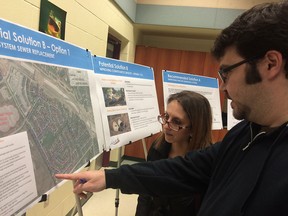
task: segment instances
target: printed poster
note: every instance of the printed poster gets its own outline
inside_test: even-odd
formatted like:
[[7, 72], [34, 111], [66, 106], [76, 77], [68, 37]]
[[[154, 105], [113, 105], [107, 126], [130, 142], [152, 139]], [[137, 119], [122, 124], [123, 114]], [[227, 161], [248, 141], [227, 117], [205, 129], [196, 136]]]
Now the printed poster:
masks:
[[[32, 158], [38, 198], [53, 188], [60, 182], [53, 176], [57, 173], [66, 173], [75, 172], [85, 166], [92, 159], [98, 156], [103, 150], [100, 140], [103, 135], [101, 124], [95, 125], [95, 104], [97, 100], [96, 90], [92, 91], [88, 77], [89, 73], [94, 74], [91, 53], [86, 50], [40, 32], [29, 29], [0, 19], [0, 138], [24, 132], [27, 133]], [[22, 145], [20, 141], [14, 145]]]
[[159, 110], [155, 85], [153, 69], [149, 67], [117, 60], [101, 57], [94, 57], [94, 71], [96, 75], [95, 78], [101, 113], [106, 147], [106, 150], [113, 149], [152, 135], [161, 131], [161, 124], [157, 121], [157, 117], [159, 114]]
[[[209, 101], [211, 106], [213, 118], [213, 122], [212, 126], [213, 130], [218, 130], [223, 128], [221, 113], [220, 99], [218, 79], [214, 78], [183, 73], [163, 70], [163, 83], [164, 101], [166, 102], [169, 96], [171, 94], [186, 90], [194, 91], [201, 94], [206, 97]], [[166, 108], [166, 103], [165, 103], [165, 110]]]
[[27, 133], [25, 132], [20, 133], [1, 138], [0, 139], [0, 187], [0, 215], [20, 215], [26, 212], [26, 206], [33, 200], [37, 198], [37, 192], [35, 178]]

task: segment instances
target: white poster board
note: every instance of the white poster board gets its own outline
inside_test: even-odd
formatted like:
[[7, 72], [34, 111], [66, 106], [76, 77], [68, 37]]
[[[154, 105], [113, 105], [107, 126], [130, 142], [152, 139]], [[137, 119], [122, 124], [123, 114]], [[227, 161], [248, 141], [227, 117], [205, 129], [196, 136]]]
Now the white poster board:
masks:
[[[53, 176], [57, 173], [66, 173], [75, 172], [87, 165], [90, 160], [96, 157], [103, 151], [103, 147], [99, 144], [101, 139], [97, 135], [93, 110], [91, 98], [97, 98], [96, 91], [90, 91], [88, 74], [94, 74], [91, 53], [81, 48], [42, 33], [0, 19], [0, 118], [0, 138], [23, 132], [27, 132], [32, 159], [38, 198], [52, 189], [60, 182]], [[15, 140], [15, 145], [23, 145], [21, 140]], [[11, 196], [16, 192], [11, 191]]]
[[35, 178], [27, 133], [25, 132], [20, 133], [1, 138], [0, 139], [0, 206], [0, 215], [19, 215], [23, 214], [26, 210], [26, 206], [33, 200], [37, 199], [37, 192]]
[[189, 74], [164, 70], [162, 71], [164, 99], [165, 108], [166, 110], [166, 102], [170, 94], [176, 93], [185, 90], [193, 91], [201, 94], [206, 97], [209, 101], [211, 106], [213, 118], [213, 122], [212, 127], [215, 130], [222, 129], [223, 127], [221, 112], [220, 99], [218, 79], [214, 78], [207, 77]]
[[159, 111], [153, 69], [149, 67], [117, 60], [101, 57], [94, 57], [94, 65], [95, 79], [102, 118], [103, 128], [106, 146], [106, 150], [114, 149], [119, 147], [141, 139], [161, 131], [161, 125], [158, 123], [157, 118]]
[[229, 130], [241, 121], [242, 120], [239, 120], [235, 119], [233, 115], [233, 111], [231, 107], [231, 101], [233, 100], [227, 99], [227, 129]]

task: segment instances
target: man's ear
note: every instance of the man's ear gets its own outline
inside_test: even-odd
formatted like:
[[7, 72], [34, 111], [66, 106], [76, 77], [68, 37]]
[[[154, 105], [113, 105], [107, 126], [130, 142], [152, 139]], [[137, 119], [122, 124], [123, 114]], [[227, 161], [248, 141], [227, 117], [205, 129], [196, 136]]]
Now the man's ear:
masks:
[[283, 63], [283, 58], [282, 54], [279, 51], [271, 50], [267, 52], [265, 56], [264, 67], [268, 73], [266, 73], [266, 77], [269, 79], [273, 79], [280, 73], [281, 73], [284, 67]]

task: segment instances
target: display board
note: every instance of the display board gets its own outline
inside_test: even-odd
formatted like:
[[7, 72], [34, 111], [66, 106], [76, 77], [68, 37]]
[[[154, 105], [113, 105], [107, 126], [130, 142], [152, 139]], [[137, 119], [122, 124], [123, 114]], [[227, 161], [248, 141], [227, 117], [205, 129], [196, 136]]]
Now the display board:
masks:
[[[54, 178], [55, 173], [69, 173], [77, 171], [102, 152], [103, 147], [99, 145], [99, 140], [104, 139], [96, 135], [99, 128], [95, 126], [95, 106], [93, 107], [91, 99], [97, 101], [96, 90], [91, 92], [88, 74], [94, 74], [91, 54], [86, 50], [44, 34], [0, 19], [0, 139], [26, 132], [28, 138], [34, 172], [36, 193], [33, 193], [25, 203], [21, 203], [21, 207], [13, 200], [8, 201], [1, 196], [0, 203], [0, 215], [6, 215], [4, 205], [16, 211], [8, 214], [21, 214], [29, 204], [36, 201], [45, 193], [53, 189], [59, 181]], [[25, 155], [24, 161], [17, 167], [11, 165], [23, 158], [21, 152], [17, 152], [17, 145], [22, 146], [24, 140], [16, 139], [13, 143], [15, 149], [1, 148], [0, 142], [1, 158], [15, 150], [15, 154], [10, 157], [10, 163], [0, 169], [0, 184], [4, 184], [2, 179], [9, 180], [9, 186], [0, 186], [0, 194], [7, 193], [24, 197], [30, 194], [21, 194], [21, 191], [13, 189], [18, 187], [19, 182], [15, 179], [22, 178], [21, 172], [23, 164], [30, 164], [29, 156]], [[34, 174], [30, 173], [30, 177]]]
[[189, 74], [164, 70], [162, 71], [163, 85], [164, 98], [165, 110], [166, 108], [166, 102], [170, 94], [176, 93], [184, 90], [188, 90], [200, 93], [208, 99], [210, 103], [212, 111], [213, 117], [213, 122], [212, 127], [214, 130], [223, 128], [221, 113], [220, 99], [218, 79], [208, 77]]
[[26, 132], [23, 132], [0, 138], [0, 156], [1, 154], [0, 163], [0, 168], [1, 172], [0, 181], [1, 188], [0, 205], [0, 215], [12, 215], [16, 212], [20, 214], [24, 206], [25, 206], [37, 197], [37, 191], [34, 172], [29, 144], [28, 137]]
[[231, 104], [232, 100], [228, 99], [227, 100], [227, 129], [229, 130], [241, 121], [236, 119], [235, 119], [233, 115], [233, 111], [231, 107]]
[[108, 150], [122, 146], [144, 138], [161, 131], [161, 125], [157, 122], [157, 117], [159, 114], [159, 110], [155, 85], [153, 69], [149, 67], [121, 61], [97, 56], [94, 59], [95, 84], [96, 83], [102, 119], [103, 128], [105, 140], [105, 149]]

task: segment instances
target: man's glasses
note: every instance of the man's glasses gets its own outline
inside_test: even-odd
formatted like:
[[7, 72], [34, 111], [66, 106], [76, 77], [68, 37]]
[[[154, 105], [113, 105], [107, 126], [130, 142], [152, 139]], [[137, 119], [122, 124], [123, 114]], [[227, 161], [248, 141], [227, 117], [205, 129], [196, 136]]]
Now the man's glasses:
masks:
[[163, 115], [159, 115], [158, 118], [158, 122], [162, 124], [163, 125], [167, 124], [170, 129], [176, 131], [178, 131], [182, 129], [190, 128], [190, 126], [181, 126], [177, 123], [172, 121], [168, 121], [169, 117], [167, 114], [161, 114]]
[[223, 82], [224, 83], [225, 83], [228, 77], [229, 72], [231, 72], [234, 68], [238, 67], [243, 64], [246, 63], [253, 61], [260, 58], [260, 56], [255, 56], [257, 57], [248, 58], [250, 59], [245, 59], [239, 62], [227, 67], [221, 68], [220, 69], [218, 72], [219, 77], [220, 77]]

